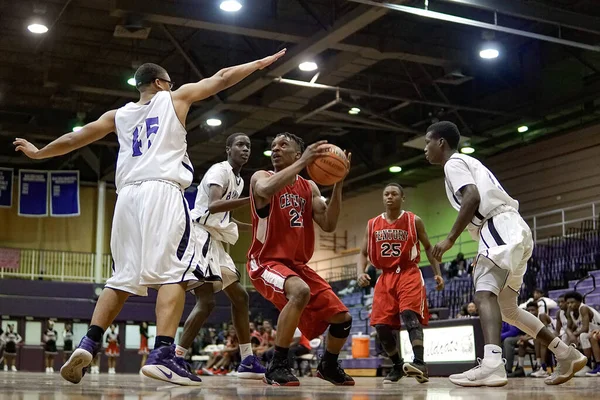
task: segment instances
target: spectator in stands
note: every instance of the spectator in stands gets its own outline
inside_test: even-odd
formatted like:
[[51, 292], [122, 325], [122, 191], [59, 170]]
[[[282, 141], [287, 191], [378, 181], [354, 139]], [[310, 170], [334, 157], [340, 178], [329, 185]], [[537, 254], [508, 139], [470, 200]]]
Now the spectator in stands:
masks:
[[560, 337], [562, 341], [569, 345], [577, 343], [577, 339], [574, 335], [570, 327], [573, 325], [567, 302], [565, 300], [564, 296], [561, 295], [558, 299], [559, 310], [557, 314], [555, 332], [556, 336]]
[[271, 322], [268, 320], [264, 320], [262, 326], [264, 330], [262, 337], [262, 341], [261, 345], [257, 348], [256, 353], [257, 356], [262, 356], [266, 352], [272, 349], [274, 349], [276, 332], [273, 328]]
[[467, 311], [468, 317], [477, 317], [479, 316], [477, 307], [475, 303], [474, 302], [470, 302], [467, 306]]
[[[296, 359], [302, 355], [310, 353], [311, 350], [309, 341], [301, 332], [298, 328], [296, 328], [292, 341], [289, 348], [290, 348], [288, 355], [288, 361], [290, 366], [294, 365]], [[273, 357], [274, 353], [274, 347], [263, 354], [262, 359], [263, 363], [267, 363], [271, 361]]]
[[600, 329], [600, 312], [588, 306], [583, 303], [583, 296], [577, 292], [573, 291], [565, 294], [565, 299], [568, 305], [571, 315], [573, 335], [579, 339], [579, 344], [582, 349], [584, 354], [588, 359], [588, 365], [577, 373], [575, 376], [584, 376], [593, 369], [591, 367], [593, 355], [592, 348], [590, 341], [590, 332]]
[[9, 369], [14, 372], [18, 371], [17, 370], [15, 363], [17, 352], [17, 345], [22, 341], [22, 337], [16, 332], [14, 328], [14, 324], [8, 324], [6, 330], [2, 335], [2, 338], [5, 343], [5, 348], [4, 352], [5, 358], [4, 371], [8, 371]]
[[[505, 367], [508, 375], [513, 374], [513, 370], [515, 349], [521, 337], [524, 333], [516, 327], [509, 324], [503, 321], [502, 325], [501, 338], [504, 356], [506, 360]], [[519, 368], [517, 366], [517, 371]]]
[[[549, 376], [547, 369], [547, 346], [543, 344], [540, 340], [533, 340], [535, 350], [537, 370], [530, 375], [535, 378], [545, 378]], [[543, 324], [550, 330], [554, 330], [555, 328], [552, 318], [546, 313], [539, 312], [542, 309], [537, 302], [533, 301], [527, 304], [527, 311], [533, 315], [538, 317]]]
[[249, 325], [249, 329], [251, 341], [252, 350], [256, 355], [256, 349], [260, 347], [262, 343], [262, 334], [257, 330], [254, 322], [250, 322]]
[[539, 314], [549, 314], [551, 310], [556, 309], [558, 306], [556, 302], [552, 299], [544, 296], [545, 294], [542, 288], [535, 288], [533, 292], [533, 296], [523, 303], [518, 306], [521, 308], [526, 310], [528, 303], [532, 302], [536, 302], [538, 304]]
[[455, 277], [464, 275], [467, 271], [467, 266], [466, 261], [463, 253], [458, 253], [456, 257], [450, 264], [448, 271], [448, 278], [450, 279]]
[[232, 367], [234, 362], [239, 362], [239, 343], [234, 326], [232, 323], [229, 327], [225, 346], [223, 350], [212, 354], [206, 366], [202, 371], [208, 375], [226, 375]]

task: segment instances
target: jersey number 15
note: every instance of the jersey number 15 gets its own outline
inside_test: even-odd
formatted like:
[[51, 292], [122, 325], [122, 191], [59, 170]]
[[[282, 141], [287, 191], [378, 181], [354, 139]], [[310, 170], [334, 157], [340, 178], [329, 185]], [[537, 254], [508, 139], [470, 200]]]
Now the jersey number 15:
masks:
[[145, 120], [145, 125], [140, 125], [136, 127], [133, 133], [132, 150], [132, 156], [135, 157], [141, 156], [143, 154], [142, 149], [143, 146], [142, 143], [143, 132], [144, 126], [146, 131], [147, 149], [151, 148], [151, 134], [158, 134], [159, 125], [159, 121], [158, 117], [152, 117]]

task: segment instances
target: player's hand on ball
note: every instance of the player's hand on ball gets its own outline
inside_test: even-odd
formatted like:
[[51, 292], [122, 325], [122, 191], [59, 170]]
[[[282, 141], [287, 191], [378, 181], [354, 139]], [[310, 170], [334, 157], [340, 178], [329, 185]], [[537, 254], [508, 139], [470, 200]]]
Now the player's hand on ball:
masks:
[[301, 160], [305, 162], [305, 165], [311, 164], [315, 159], [326, 154], [328, 150], [328, 146], [324, 146], [328, 143], [326, 140], [321, 140], [312, 144], [307, 147], [302, 155]]
[[38, 148], [26, 140], [17, 137], [13, 143], [16, 147], [15, 146], [15, 151], [21, 151], [27, 156], [32, 159], [37, 159], [37, 153], [39, 152]]
[[285, 55], [287, 49], [284, 48], [284, 49], [275, 54], [272, 55], [264, 58], [260, 60], [256, 61], [258, 65], [258, 69], [261, 70], [269, 66], [280, 58]]
[[362, 274], [357, 277], [357, 282], [360, 287], [366, 287], [370, 285], [370, 283], [371, 279], [369, 275], [365, 273], [366, 274]]
[[435, 275], [434, 278], [434, 279], [436, 283], [436, 290], [439, 291], [443, 290], [445, 286], [445, 283], [443, 277], [439, 275]]
[[448, 239], [446, 239], [436, 244], [433, 249], [432, 252], [433, 257], [440, 262], [442, 261], [442, 257], [444, 253], [451, 249], [454, 243]]
[[344, 177], [345, 178], [348, 174], [350, 171], [351, 161], [352, 153], [347, 151], [348, 150], [344, 150], [345, 156], [346, 154], [348, 169], [347, 167], [346, 173]]

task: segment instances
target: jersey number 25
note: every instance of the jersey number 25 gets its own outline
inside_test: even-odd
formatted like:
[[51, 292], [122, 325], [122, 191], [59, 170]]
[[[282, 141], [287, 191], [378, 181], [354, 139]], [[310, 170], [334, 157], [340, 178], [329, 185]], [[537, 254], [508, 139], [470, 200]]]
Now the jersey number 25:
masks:
[[399, 257], [401, 253], [401, 244], [399, 243], [394, 243], [384, 242], [382, 243], [381, 244], [381, 256], [384, 257]]

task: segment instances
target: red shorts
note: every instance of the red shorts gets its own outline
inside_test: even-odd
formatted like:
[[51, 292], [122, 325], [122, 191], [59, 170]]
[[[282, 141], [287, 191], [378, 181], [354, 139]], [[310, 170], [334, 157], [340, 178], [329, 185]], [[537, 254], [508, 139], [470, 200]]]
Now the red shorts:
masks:
[[394, 330], [399, 330], [401, 326], [400, 312], [410, 310], [416, 312], [422, 325], [427, 325], [429, 318], [425, 286], [420, 269], [415, 267], [404, 269], [397, 273], [396, 270], [384, 270], [382, 274], [377, 281], [374, 292], [373, 303], [370, 321], [371, 327], [379, 324], [391, 326]]
[[248, 272], [254, 286], [261, 295], [272, 303], [281, 311], [288, 301], [284, 292], [284, 285], [287, 278], [294, 276], [298, 276], [309, 286], [311, 297], [301, 316], [298, 328], [310, 341], [326, 331], [329, 325], [329, 319], [339, 313], [348, 312], [347, 308], [335, 294], [330, 285], [313, 270], [305, 265], [295, 266], [291, 269], [284, 265], [277, 262], [266, 262], [260, 265], [250, 261], [247, 265]]
[[105, 352], [106, 356], [111, 357], [119, 357], [120, 353], [119, 345], [115, 342], [110, 342], [107, 347]]

